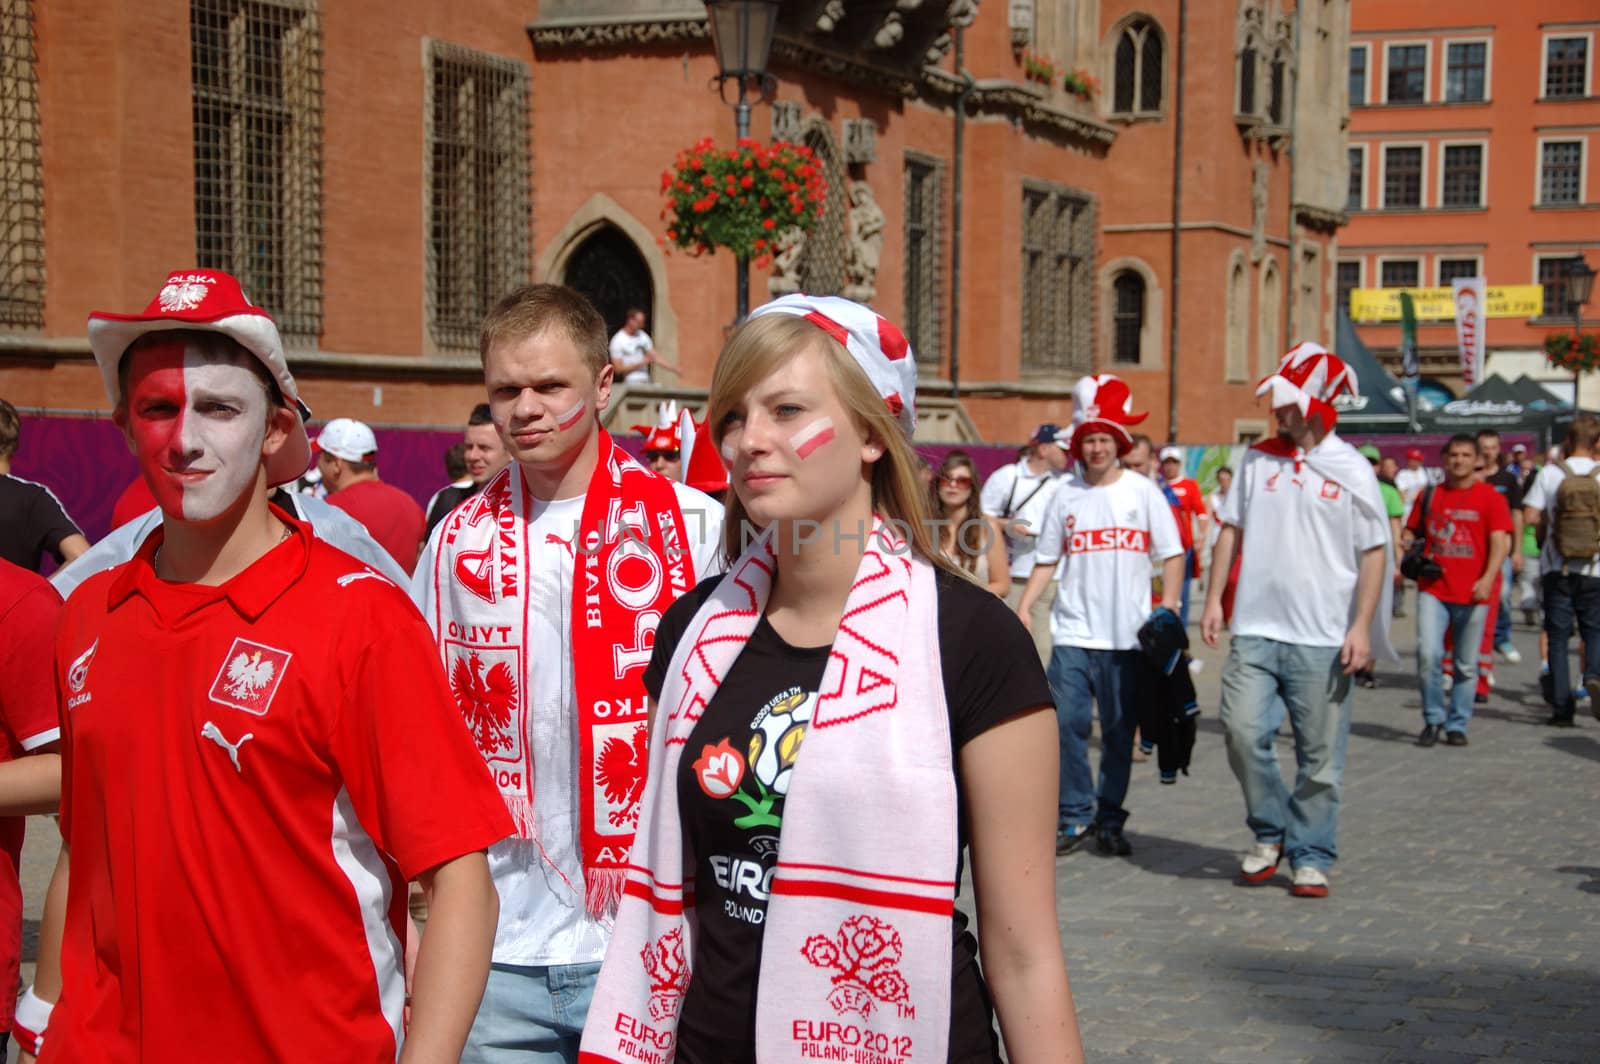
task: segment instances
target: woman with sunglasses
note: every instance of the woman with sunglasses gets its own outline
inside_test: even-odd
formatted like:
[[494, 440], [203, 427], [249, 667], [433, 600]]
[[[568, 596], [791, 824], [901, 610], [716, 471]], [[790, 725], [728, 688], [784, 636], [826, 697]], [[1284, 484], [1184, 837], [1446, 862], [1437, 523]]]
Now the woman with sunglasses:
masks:
[[952, 450], [946, 455], [933, 480], [929, 506], [936, 516], [934, 522], [939, 553], [1003, 599], [1010, 590], [1009, 568], [1003, 538], [995, 534], [982, 515], [979, 498], [980, 485], [974, 464], [966, 451]]

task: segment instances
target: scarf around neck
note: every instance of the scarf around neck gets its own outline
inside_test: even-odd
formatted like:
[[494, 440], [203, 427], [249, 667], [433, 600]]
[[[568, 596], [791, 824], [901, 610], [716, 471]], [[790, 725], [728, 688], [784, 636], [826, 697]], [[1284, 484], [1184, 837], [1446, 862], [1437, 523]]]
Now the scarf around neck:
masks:
[[[696, 576], [673, 483], [638, 465], [601, 430], [598, 459], [585, 496], [579, 526], [570, 545], [574, 559], [570, 633], [579, 739], [577, 793], [585, 907], [595, 917], [613, 911], [620, 898], [644, 789], [647, 758], [646, 696], [641, 677], [650, 657], [656, 625], [669, 604], [694, 585]], [[515, 461], [446, 518], [435, 554], [418, 576], [424, 615], [434, 628], [446, 672], [467, 725], [514, 820], [518, 837], [539, 842], [533, 802], [538, 757], [565, 756], [565, 751], [535, 751], [530, 745], [527, 689], [535, 669], [556, 668], [559, 663], [533, 660], [529, 640], [530, 583], [557, 575], [531, 569], [528, 530], [533, 502]]]
[[[837, 1059], [866, 1048], [878, 1059], [945, 1060], [950, 1022], [951, 936], [957, 845], [957, 812], [949, 720], [940, 672], [934, 568], [877, 523], [853, 581], [789, 786], [763, 934], [756, 1006], [756, 1055], [761, 1064]], [[766, 608], [776, 563], [765, 535], [741, 556], [687, 626], [664, 678], [642, 817], [621, 908], [584, 1031], [580, 1061], [586, 1064], [653, 1064], [673, 1059], [680, 1005], [692, 977], [695, 937], [693, 870], [677, 802], [677, 774], [688, 736], [744, 648]]]

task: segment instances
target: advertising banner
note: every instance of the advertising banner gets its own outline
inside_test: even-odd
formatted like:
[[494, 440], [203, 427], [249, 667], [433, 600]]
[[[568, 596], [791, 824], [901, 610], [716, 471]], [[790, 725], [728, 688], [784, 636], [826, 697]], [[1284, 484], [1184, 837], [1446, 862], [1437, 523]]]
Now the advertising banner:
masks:
[[[1406, 291], [1412, 300], [1416, 317], [1423, 322], [1451, 321], [1455, 314], [1455, 297], [1452, 287], [1431, 288], [1356, 288], [1350, 292], [1350, 317], [1357, 322], [1393, 322], [1401, 319], [1400, 294]], [[1531, 318], [1542, 316], [1544, 288], [1540, 285], [1486, 286], [1481, 302], [1483, 318]]]
[[1464, 385], [1470, 389], [1483, 379], [1484, 352], [1484, 311], [1486, 300], [1486, 280], [1482, 276], [1456, 279], [1452, 282], [1457, 339]]

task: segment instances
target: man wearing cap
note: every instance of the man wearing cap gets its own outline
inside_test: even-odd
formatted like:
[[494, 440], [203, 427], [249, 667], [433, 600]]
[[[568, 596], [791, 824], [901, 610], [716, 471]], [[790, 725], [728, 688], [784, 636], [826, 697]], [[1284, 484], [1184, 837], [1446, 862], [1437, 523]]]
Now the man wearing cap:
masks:
[[[1066, 451], [1056, 443], [1060, 426], [1047, 423], [1039, 426], [1020, 461], [997, 469], [984, 484], [980, 494], [981, 511], [990, 522], [993, 534], [1004, 536], [1010, 564], [1012, 587], [1006, 603], [1015, 608], [1035, 567], [1036, 532], [1055, 488], [1057, 479], [1067, 464]], [[1048, 664], [1052, 653], [1049, 632], [1049, 598], [1040, 595], [1029, 622], [1041, 661]]]
[[372, 429], [364, 423], [346, 418], [337, 418], [328, 422], [315, 440], [317, 466], [329, 491], [328, 502], [348, 513], [361, 523], [408, 574], [414, 567], [424, 534], [424, 516], [420, 507], [407, 492], [379, 480], [377, 468], [377, 442]]
[[433, 631], [460, 707], [517, 830], [488, 853], [501, 910], [488, 986], [462, 1059], [467, 1064], [573, 1060], [627, 872], [646, 772], [647, 700], [643, 677], [659, 620], [670, 603], [719, 566], [723, 508], [696, 490], [656, 475], [629, 457], [599, 425], [613, 380], [603, 319], [583, 295], [567, 287], [538, 283], [513, 290], [491, 309], [481, 328], [480, 351], [492, 414], [513, 461], [434, 529], [413, 578], [412, 593]]
[[[1100, 854], [1127, 856], [1133, 851], [1122, 830], [1129, 813], [1123, 806], [1129, 782], [1139, 707], [1141, 659], [1137, 632], [1150, 614], [1150, 564], [1153, 559], [1163, 566], [1163, 607], [1176, 612], [1184, 553], [1178, 529], [1166, 497], [1150, 479], [1117, 466], [1133, 444], [1128, 428], [1146, 416], [1133, 414], [1127, 384], [1110, 374], [1082, 378], [1074, 389], [1073, 423], [1064, 445], [1079, 467], [1062, 478], [1040, 523], [1033, 569], [1015, 610], [1026, 625], [1039, 598], [1049, 600], [1052, 653], [1047, 673], [1058, 714], [1061, 774], [1058, 810], [1057, 854], [1069, 853], [1093, 833]], [[1089, 768], [1088, 747], [1092, 727], [1091, 702], [1098, 707], [1103, 739], [1097, 786]], [[1045, 595], [1060, 564], [1060, 579], [1053, 595]]]
[[427, 506], [424, 541], [444, 517], [458, 505], [482, 489], [489, 479], [509, 462], [509, 455], [496, 427], [488, 403], [479, 403], [471, 410], [464, 434], [464, 459], [466, 466], [466, 483], [453, 483], [436, 493]]
[[1182, 621], [1186, 626], [1190, 579], [1198, 573], [1198, 558], [1194, 544], [1205, 541], [1209, 517], [1201, 490], [1195, 481], [1183, 475], [1184, 452], [1178, 446], [1166, 445], [1159, 452], [1161, 474], [1159, 484], [1171, 498], [1176, 500], [1173, 511], [1185, 552], [1178, 612]]
[[[62, 732], [61, 853], [43, 921], [36, 983], [20, 998], [15, 1030], [26, 1051], [45, 1060], [288, 1060], [333, 1047], [347, 1059], [447, 1060], [459, 1053], [486, 979], [496, 908], [483, 850], [512, 827], [464, 730], [424, 626], [402, 591], [268, 503], [268, 487], [295, 479], [311, 459], [301, 403], [275, 325], [225, 273], [204, 269], [174, 273], [141, 315], [92, 314], [88, 337], [115, 413], [164, 517], [130, 562], [84, 582], [67, 602], [57, 631], [54, 666]], [[407, 882], [417, 878], [430, 896], [430, 920], [416, 961], [409, 1026], [403, 1026], [407, 992], [403, 962]]]
[[1406, 452], [1406, 466], [1395, 475], [1395, 485], [1400, 490], [1407, 513], [1411, 509], [1420, 493], [1432, 481], [1424, 466], [1425, 456], [1421, 448], [1411, 447]]
[[[1342, 361], [1314, 343], [1300, 343], [1285, 355], [1277, 371], [1259, 384], [1256, 394], [1270, 397], [1278, 434], [1248, 450], [1220, 517], [1223, 526], [1213, 553], [1212, 572], [1228, 572], [1241, 538], [1244, 542], [1231, 624], [1232, 639], [1222, 676], [1221, 713], [1230, 765], [1241, 784], [1254, 843], [1241, 865], [1239, 881], [1247, 886], [1270, 882], [1282, 857], [1290, 858], [1293, 895], [1312, 899], [1329, 894], [1328, 872], [1337, 857], [1337, 824], [1350, 714], [1351, 677], [1373, 658], [1396, 659], [1388, 641], [1390, 540], [1387, 512], [1369, 462], [1335, 432], [1334, 396], [1355, 392], [1355, 376]], [[1286, 710], [1294, 736], [1297, 773], [1292, 791], [1285, 786], [1278, 764], [1275, 738]], [[1213, 580], [1202, 621], [1202, 636], [1214, 648], [1223, 628], [1222, 586]]]

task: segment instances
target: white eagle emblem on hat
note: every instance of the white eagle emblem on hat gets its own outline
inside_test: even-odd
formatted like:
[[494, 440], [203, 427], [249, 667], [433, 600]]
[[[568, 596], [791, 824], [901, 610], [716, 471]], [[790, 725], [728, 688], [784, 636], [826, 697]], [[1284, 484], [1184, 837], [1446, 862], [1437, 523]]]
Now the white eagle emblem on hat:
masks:
[[205, 299], [209, 290], [209, 281], [203, 277], [193, 275], [170, 281], [159, 292], [160, 307], [166, 312], [178, 312], [196, 309]]

